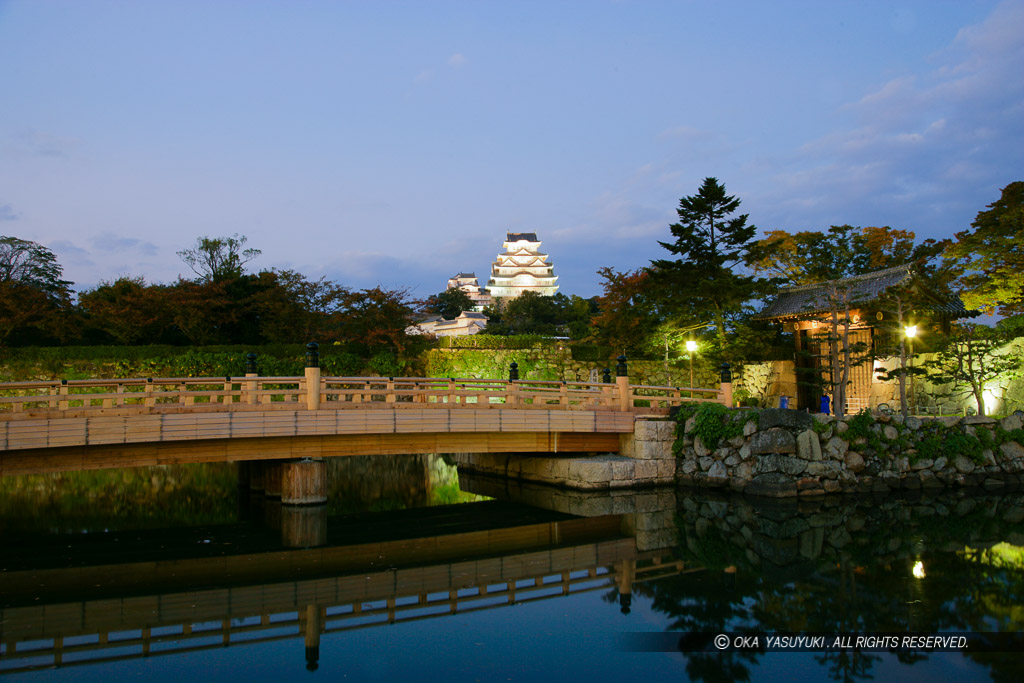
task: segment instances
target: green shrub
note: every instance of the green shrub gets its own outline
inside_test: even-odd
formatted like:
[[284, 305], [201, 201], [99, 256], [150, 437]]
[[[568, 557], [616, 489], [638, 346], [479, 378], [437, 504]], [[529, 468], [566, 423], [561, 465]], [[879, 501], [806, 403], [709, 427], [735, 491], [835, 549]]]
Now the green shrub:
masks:
[[752, 418], [757, 420], [758, 412], [732, 410], [719, 403], [703, 402], [684, 404], [675, 414], [677, 425], [677, 436], [681, 436], [685, 424], [690, 417], [694, 417], [692, 435], [700, 438], [705, 447], [712, 450], [716, 449], [721, 442], [742, 435], [745, 423]]

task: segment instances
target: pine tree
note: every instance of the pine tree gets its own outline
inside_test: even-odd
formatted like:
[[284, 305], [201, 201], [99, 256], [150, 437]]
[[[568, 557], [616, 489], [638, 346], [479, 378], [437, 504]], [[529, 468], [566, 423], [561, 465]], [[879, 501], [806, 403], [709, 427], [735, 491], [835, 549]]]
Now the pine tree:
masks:
[[705, 178], [697, 194], [681, 198], [677, 211], [679, 222], [669, 226], [675, 242], [659, 242], [676, 260], [662, 259], [652, 261], [650, 269], [668, 310], [675, 318], [688, 321], [712, 319], [721, 345], [725, 344], [727, 321], [741, 311], [744, 303], [756, 295], [759, 283], [755, 278], [742, 275], [736, 271], [757, 231], [755, 226], [747, 224], [748, 214], [735, 215], [741, 200], [727, 194], [724, 186], [714, 177]]

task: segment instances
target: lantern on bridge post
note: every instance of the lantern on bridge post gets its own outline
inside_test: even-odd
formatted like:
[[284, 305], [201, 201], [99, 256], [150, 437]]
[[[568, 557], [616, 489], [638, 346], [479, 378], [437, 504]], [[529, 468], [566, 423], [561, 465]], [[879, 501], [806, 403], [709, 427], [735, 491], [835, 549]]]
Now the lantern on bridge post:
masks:
[[727, 407], [733, 407], [733, 399], [732, 380], [731, 367], [728, 362], [723, 362], [720, 367], [721, 377], [720, 392], [722, 403]]

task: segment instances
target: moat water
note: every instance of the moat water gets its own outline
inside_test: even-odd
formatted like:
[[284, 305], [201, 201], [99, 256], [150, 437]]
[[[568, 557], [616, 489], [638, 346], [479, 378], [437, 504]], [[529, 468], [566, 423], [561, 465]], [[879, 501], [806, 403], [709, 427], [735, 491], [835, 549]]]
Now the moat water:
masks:
[[[228, 464], [0, 478], [0, 678], [11, 680], [285, 680], [302, 676], [323, 680], [561, 681], [565, 679], [746, 681], [807, 680], [1019, 680], [1024, 664], [1024, 494], [957, 491], [911, 497], [836, 497], [810, 502], [763, 501], [674, 490], [587, 494], [464, 476], [438, 455], [335, 459], [329, 462], [330, 497], [326, 506], [293, 509], [238, 487], [237, 471]], [[793, 652], [764, 647], [764, 638], [782, 633], [834, 637], [967, 634], [969, 646], [940, 650], [834, 646]], [[762, 640], [759, 647], [714, 647], [713, 635]]]

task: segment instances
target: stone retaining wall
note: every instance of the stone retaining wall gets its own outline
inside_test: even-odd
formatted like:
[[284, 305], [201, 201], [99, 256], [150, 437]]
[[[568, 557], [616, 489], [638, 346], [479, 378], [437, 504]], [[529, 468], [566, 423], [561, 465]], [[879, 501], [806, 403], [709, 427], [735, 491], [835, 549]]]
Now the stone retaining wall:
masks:
[[678, 446], [677, 479], [682, 484], [712, 488], [726, 488], [754, 495], [777, 497], [812, 496], [840, 492], [882, 492], [897, 489], [940, 488], [946, 486], [977, 486], [991, 488], [1019, 485], [1024, 477], [1024, 449], [1019, 438], [996, 443], [1008, 433], [1022, 428], [1022, 417], [1016, 414], [1000, 421], [982, 416], [936, 418], [951, 442], [957, 433], [993, 446], [980, 452], [975, 459], [961, 453], [930, 459], [916, 449], [929, 432], [931, 419], [880, 416], [869, 426], [869, 437], [850, 437], [850, 428], [857, 416], [839, 420], [827, 415], [813, 415], [793, 410], [743, 411], [749, 418], [743, 422], [743, 433], [710, 450], [695, 433], [695, 420], [691, 417], [683, 426]]
[[461, 453], [451, 455], [461, 470], [524, 481], [550, 484], [574, 489], [593, 490], [638, 488], [673, 484], [676, 471], [676, 462], [673, 452], [675, 423], [667, 420], [637, 417], [633, 433], [620, 434], [620, 455], [529, 455], [510, 453]]

